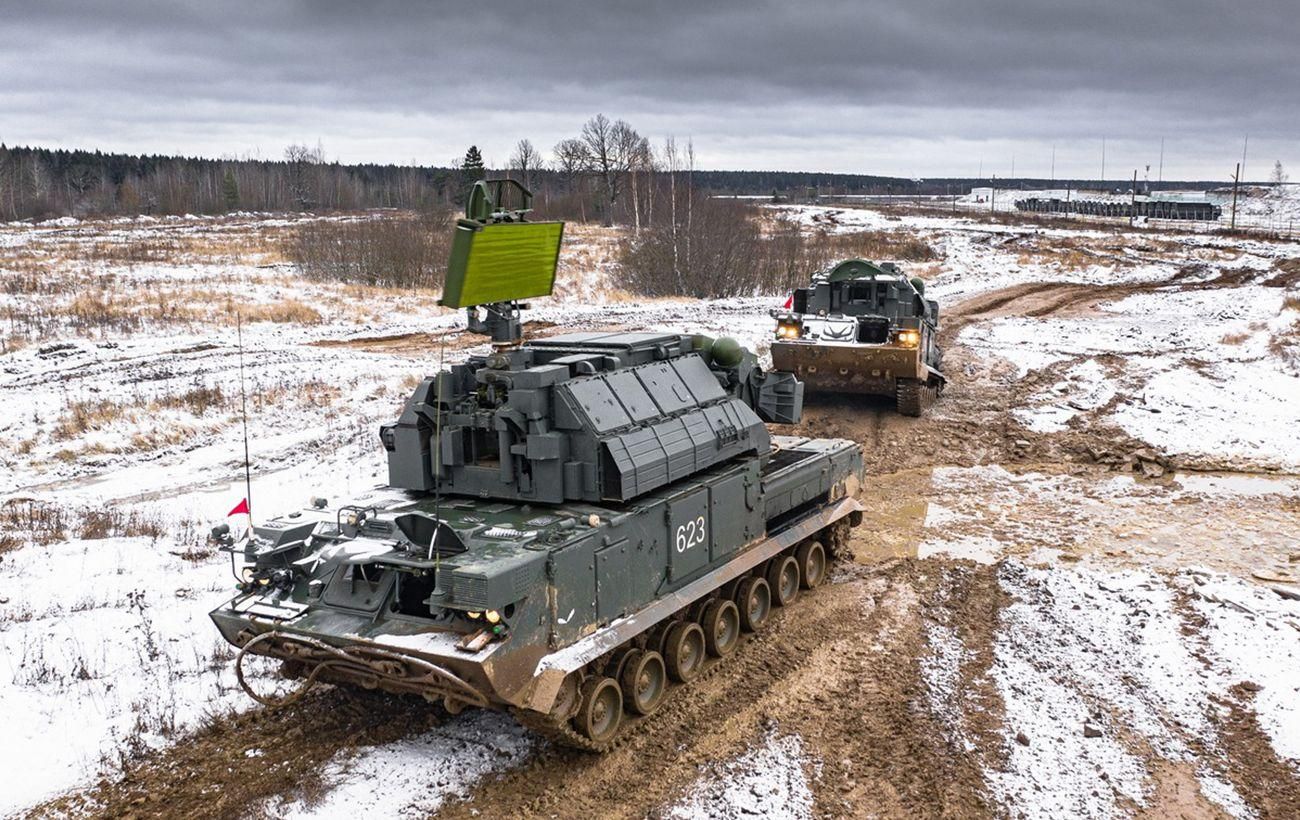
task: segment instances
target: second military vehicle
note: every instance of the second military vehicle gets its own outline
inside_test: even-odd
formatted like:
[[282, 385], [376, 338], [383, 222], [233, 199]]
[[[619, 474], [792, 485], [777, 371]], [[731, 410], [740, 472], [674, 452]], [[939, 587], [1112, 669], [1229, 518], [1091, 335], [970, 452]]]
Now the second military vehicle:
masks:
[[815, 275], [809, 287], [796, 289], [783, 309], [772, 312], [777, 324], [771, 351], [774, 370], [795, 373], [811, 391], [883, 395], [894, 399], [899, 413], [919, 417], [946, 386], [937, 339], [939, 312], [938, 302], [926, 298], [923, 280], [905, 276], [896, 265], [851, 258]]
[[505, 209], [506, 182], [477, 185], [455, 237], [444, 304], [469, 310], [469, 327], [493, 336], [495, 347], [421, 381], [395, 423], [380, 428], [392, 487], [408, 491], [407, 501], [385, 507], [324, 504], [259, 524], [241, 540], [221, 527], [213, 533], [241, 561], [239, 594], [210, 614], [223, 636], [241, 649], [235, 670], [248, 692], [263, 702], [285, 702], [257, 694], [242, 673], [246, 652], [284, 659], [283, 672], [303, 681], [293, 698], [318, 681], [420, 695], [455, 712], [469, 705], [510, 710], [525, 724], [582, 750], [603, 751], [663, 704], [670, 693], [738, 649], [746, 633], [763, 629], [773, 610], [823, 582], [850, 526], [860, 521], [861, 450], [854, 442], [773, 436], [763, 422], [794, 423], [800, 416], [803, 388], [790, 374], [762, 371], [753, 355], [732, 341], [658, 332], [574, 333], [520, 343], [518, 299], [550, 292], [562, 225], [523, 221], [529, 196], [520, 187], [521, 208]]

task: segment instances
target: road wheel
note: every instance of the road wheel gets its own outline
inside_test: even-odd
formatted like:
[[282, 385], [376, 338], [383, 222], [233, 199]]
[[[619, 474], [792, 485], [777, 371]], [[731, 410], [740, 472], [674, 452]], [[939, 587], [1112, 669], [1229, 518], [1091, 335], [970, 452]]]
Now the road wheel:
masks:
[[578, 715], [575, 719], [576, 727], [579, 732], [594, 742], [602, 743], [613, 739], [620, 728], [623, 715], [623, 697], [620, 687], [614, 679], [607, 677], [597, 677], [588, 680], [582, 687], [582, 703]]
[[739, 609], [732, 600], [716, 599], [705, 608], [702, 618], [701, 624], [705, 637], [706, 649], [711, 656], [722, 658], [732, 653], [738, 644], [741, 632]]
[[647, 715], [656, 710], [661, 703], [666, 692], [668, 683], [664, 659], [658, 652], [652, 651], [634, 650], [626, 660], [620, 681], [626, 707], [629, 711], [638, 715]]
[[809, 590], [817, 587], [824, 581], [827, 571], [827, 558], [824, 546], [818, 541], [808, 541], [799, 547], [795, 556], [799, 567], [802, 587]]
[[771, 601], [770, 587], [762, 577], [746, 577], [738, 587], [735, 600], [739, 610], [741, 628], [747, 632], [756, 632], [763, 628], [770, 617]]
[[681, 622], [672, 627], [666, 636], [664, 656], [669, 676], [675, 681], [683, 683], [688, 682], [697, 676], [705, 659], [705, 635], [699, 624], [692, 622]]
[[792, 603], [798, 596], [801, 583], [799, 565], [797, 561], [793, 556], [783, 555], [772, 559], [765, 577], [772, 592], [772, 603], [779, 607]]

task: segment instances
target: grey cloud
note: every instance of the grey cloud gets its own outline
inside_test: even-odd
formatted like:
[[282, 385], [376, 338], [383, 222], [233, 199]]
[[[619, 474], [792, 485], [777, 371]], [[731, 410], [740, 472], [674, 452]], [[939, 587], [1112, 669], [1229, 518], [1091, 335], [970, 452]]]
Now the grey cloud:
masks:
[[711, 165], [927, 174], [966, 173], [987, 150], [1044, 155], [1054, 142], [1066, 147], [1065, 163], [1089, 141], [1107, 134], [1119, 150], [1147, 151], [1163, 135], [1175, 141], [1174, 166], [1187, 175], [1217, 174], [1245, 133], [1260, 150], [1300, 159], [1300, 63], [1294, 56], [1300, 25], [1292, 2], [1209, 3], [1202, 0], [1107, 0], [1065, 4], [1018, 0], [879, 2], [404, 3], [306, 2], [164, 3], [41, 3], [6, 9], [0, 41], [0, 141], [60, 141], [132, 150], [208, 152], [232, 139], [220, 154], [319, 138], [342, 160], [410, 161], [442, 162], [477, 141], [500, 160], [519, 136], [547, 146], [597, 110], [628, 119], [649, 133], [692, 134]]

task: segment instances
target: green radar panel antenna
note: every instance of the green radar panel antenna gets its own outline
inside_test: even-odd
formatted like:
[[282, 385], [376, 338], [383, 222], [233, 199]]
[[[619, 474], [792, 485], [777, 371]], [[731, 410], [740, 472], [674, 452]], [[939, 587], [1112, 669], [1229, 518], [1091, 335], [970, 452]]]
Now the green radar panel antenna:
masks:
[[520, 311], [527, 308], [520, 300], [550, 295], [553, 289], [564, 224], [556, 221], [528, 222], [525, 217], [531, 210], [532, 193], [514, 179], [476, 181], [466, 203], [465, 217], [457, 220], [441, 305], [467, 311], [469, 331], [490, 336], [498, 344], [517, 344], [522, 338]]

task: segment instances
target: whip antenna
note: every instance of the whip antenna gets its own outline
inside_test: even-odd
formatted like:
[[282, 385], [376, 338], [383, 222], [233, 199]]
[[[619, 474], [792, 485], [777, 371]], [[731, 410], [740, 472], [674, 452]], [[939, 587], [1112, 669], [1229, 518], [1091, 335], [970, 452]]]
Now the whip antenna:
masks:
[[442, 526], [440, 513], [441, 459], [442, 444], [441, 439], [441, 425], [443, 413], [442, 401], [444, 379], [442, 378], [445, 355], [446, 332], [440, 338], [438, 370], [436, 376], [436, 384], [435, 399], [437, 406], [435, 424], [435, 451], [434, 455], [435, 475], [434, 497], [435, 503], [435, 519], [437, 523], [434, 536], [430, 542], [428, 559], [434, 558], [436, 537]]
[[246, 487], [246, 498], [248, 510], [250, 529], [252, 525], [252, 500], [247, 415], [246, 393], [244, 375], [244, 365], [242, 339], [242, 320], [240, 314], [236, 311], [237, 331], [237, 337], [241, 406], [241, 415], [243, 438], [245, 483]]

